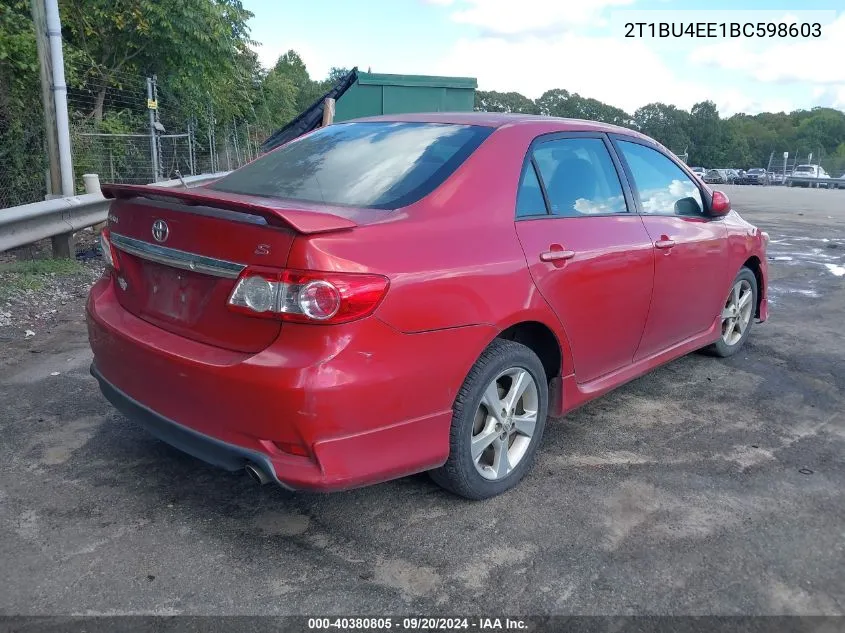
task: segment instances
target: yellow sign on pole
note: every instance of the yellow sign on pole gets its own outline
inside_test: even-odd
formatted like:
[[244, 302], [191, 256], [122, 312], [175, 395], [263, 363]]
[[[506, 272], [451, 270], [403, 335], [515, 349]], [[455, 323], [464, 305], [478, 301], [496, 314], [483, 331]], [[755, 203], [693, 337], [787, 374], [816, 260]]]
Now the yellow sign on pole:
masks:
[[157, 100], [152, 99], [148, 99], [147, 101], [147, 105], [148, 109], [152, 110], [156, 110], [157, 108]]

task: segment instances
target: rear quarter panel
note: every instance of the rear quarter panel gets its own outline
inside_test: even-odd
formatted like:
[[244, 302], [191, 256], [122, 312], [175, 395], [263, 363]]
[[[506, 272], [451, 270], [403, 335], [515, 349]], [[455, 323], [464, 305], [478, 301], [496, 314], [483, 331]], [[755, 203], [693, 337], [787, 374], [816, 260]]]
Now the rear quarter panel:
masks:
[[557, 130], [551, 125], [505, 126], [496, 130], [462, 166], [436, 190], [414, 205], [384, 214], [382, 218], [352, 231], [298, 238], [292, 248], [287, 266], [313, 269], [379, 273], [391, 279], [389, 291], [375, 315], [401, 332], [414, 333], [479, 324], [492, 325], [500, 330], [520, 321], [538, 321], [548, 326], [560, 340], [566, 359], [568, 346], [559, 321], [533, 284], [514, 226], [515, 200], [522, 163], [531, 140], [539, 133]]

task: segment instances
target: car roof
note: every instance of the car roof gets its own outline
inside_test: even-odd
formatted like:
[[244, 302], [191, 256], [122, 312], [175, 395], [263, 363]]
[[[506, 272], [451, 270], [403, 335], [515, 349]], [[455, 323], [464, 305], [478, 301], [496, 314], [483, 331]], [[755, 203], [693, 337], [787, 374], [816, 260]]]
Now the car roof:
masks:
[[632, 129], [601, 122], [576, 119], [517, 113], [481, 112], [425, 112], [417, 113], [382, 115], [362, 118], [341, 122], [372, 122], [376, 121], [395, 122], [419, 122], [467, 125], [475, 125], [498, 128], [508, 126], [547, 124], [560, 131], [589, 131], [619, 133], [646, 139], [654, 140]]

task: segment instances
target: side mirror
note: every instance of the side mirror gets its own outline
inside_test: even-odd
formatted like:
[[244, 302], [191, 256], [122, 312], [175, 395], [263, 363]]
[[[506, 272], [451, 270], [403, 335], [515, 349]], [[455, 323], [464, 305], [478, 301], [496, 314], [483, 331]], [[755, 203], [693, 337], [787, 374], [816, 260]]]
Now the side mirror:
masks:
[[687, 216], [691, 216], [693, 217], [702, 215], [702, 210], [698, 200], [692, 197], [688, 197], [680, 199], [675, 202], [674, 210], [677, 215]]
[[731, 204], [727, 195], [721, 191], [715, 190], [712, 195], [712, 201], [710, 205], [709, 212], [711, 216], [721, 217], [727, 215], [731, 210]]

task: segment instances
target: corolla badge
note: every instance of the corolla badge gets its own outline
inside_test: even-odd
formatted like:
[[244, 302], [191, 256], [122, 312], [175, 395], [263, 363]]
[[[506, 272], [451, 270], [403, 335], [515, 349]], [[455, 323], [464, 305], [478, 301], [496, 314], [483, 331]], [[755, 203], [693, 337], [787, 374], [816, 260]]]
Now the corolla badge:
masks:
[[152, 226], [152, 234], [155, 240], [159, 242], [164, 242], [168, 239], [169, 233], [169, 229], [167, 223], [163, 220], [159, 219], [154, 222]]

